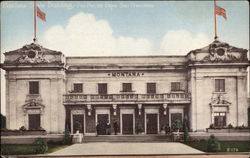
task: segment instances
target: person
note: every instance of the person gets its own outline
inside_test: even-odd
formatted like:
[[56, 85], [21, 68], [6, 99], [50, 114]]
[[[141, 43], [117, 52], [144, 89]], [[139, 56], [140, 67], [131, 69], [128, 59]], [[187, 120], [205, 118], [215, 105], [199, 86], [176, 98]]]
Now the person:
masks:
[[111, 131], [111, 127], [109, 121], [106, 126], [106, 134], [109, 135], [111, 134], [110, 129]]
[[98, 136], [100, 131], [100, 127], [99, 122], [97, 122], [96, 129], [96, 136]]
[[114, 128], [115, 135], [117, 135], [118, 129], [118, 124], [116, 120], [115, 120], [113, 124], [113, 128]]
[[170, 129], [169, 124], [166, 124], [165, 129], [165, 134], [166, 134], [170, 133]]

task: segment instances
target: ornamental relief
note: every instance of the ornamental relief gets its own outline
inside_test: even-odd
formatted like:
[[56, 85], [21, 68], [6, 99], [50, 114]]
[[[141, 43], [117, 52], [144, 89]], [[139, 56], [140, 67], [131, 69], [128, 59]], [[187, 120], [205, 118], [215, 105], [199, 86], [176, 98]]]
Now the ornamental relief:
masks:
[[224, 94], [213, 94], [211, 98], [210, 106], [211, 105], [223, 105], [227, 106], [231, 105], [231, 101], [230, 103], [227, 98]]
[[241, 54], [238, 56], [237, 56], [231, 52], [235, 51], [237, 52], [241, 52], [244, 50], [242, 49], [241, 49], [233, 47], [226, 43], [217, 41], [214, 41], [213, 43], [209, 45], [209, 47], [208, 51], [209, 55], [205, 56], [202, 60], [202, 62], [238, 62], [247, 60], [246, 56], [242, 54]]
[[15, 60], [16, 63], [32, 63], [30, 64], [37, 63], [49, 63], [49, 61], [48, 60], [44, 58], [43, 54], [38, 52], [37, 50], [28, 50], [30, 51], [25, 51], [23, 55]]
[[63, 65], [65, 61], [64, 56], [60, 51], [56, 51], [45, 48], [40, 45], [36, 43], [32, 43], [27, 45], [26, 45], [19, 49], [13, 51], [7, 52], [5, 54], [6, 57], [4, 63], [7, 64], [50, 64], [58, 64]]
[[45, 106], [42, 104], [38, 102], [34, 99], [33, 100], [29, 102], [24, 105], [23, 106], [24, 113], [28, 113], [29, 111], [33, 111], [34, 112], [35, 111], [37, 113], [43, 113], [44, 111]]

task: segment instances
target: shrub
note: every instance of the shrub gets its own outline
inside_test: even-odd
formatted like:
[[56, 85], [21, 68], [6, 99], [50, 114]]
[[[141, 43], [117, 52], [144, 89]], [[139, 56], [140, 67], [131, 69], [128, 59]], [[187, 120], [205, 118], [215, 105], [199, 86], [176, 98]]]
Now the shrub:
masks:
[[6, 116], [5, 116], [1, 114], [0, 116], [1, 120], [0, 128], [3, 129], [1, 128], [6, 128]]
[[187, 141], [189, 137], [188, 128], [188, 121], [185, 119], [184, 118], [183, 125], [184, 135], [183, 136], [184, 142], [188, 142]]
[[74, 125], [75, 130], [78, 131], [81, 129], [81, 125], [80, 122], [76, 121]]
[[143, 125], [139, 123], [139, 124], [136, 125], [135, 129], [137, 134], [143, 132], [144, 128], [143, 130]]
[[66, 131], [64, 133], [63, 144], [66, 145], [72, 144], [72, 141], [69, 130], [67, 128]]
[[216, 152], [220, 151], [220, 144], [218, 140], [214, 135], [210, 135], [209, 140], [208, 138], [208, 142], [207, 151], [210, 152]]
[[175, 120], [172, 125], [172, 129], [175, 131], [179, 130], [180, 128], [180, 121], [179, 120]]
[[48, 146], [46, 140], [41, 138], [38, 138], [34, 140], [36, 141], [32, 142], [34, 143], [32, 144], [36, 146], [35, 152], [38, 154], [42, 154], [44, 153], [48, 150]]
[[[248, 127], [250, 127], [250, 107], [248, 107]], [[249, 100], [249, 102], [250, 102], [250, 101]]]
[[21, 131], [26, 131], [26, 128], [23, 126], [22, 126], [18, 129]]
[[214, 124], [210, 124], [209, 128], [212, 129], [214, 129]]
[[230, 129], [234, 128], [233, 127], [232, 123], [231, 125], [230, 123], [227, 128]]

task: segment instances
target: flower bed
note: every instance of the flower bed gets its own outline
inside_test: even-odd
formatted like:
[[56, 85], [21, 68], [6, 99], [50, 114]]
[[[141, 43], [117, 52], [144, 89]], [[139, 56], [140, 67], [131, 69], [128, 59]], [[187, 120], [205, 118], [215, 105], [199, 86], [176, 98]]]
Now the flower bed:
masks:
[[5, 131], [1, 131], [1, 135], [4, 136], [12, 136], [27, 135], [45, 135], [48, 133], [44, 130], [39, 131], [25, 130], [27, 131], [14, 130], [7, 130]]
[[19, 130], [13, 130], [5, 129], [1, 129], [1, 135], [4, 136], [12, 136], [27, 135], [46, 135], [47, 133], [45, 129], [44, 131], [44, 129], [40, 127], [41, 128], [32, 129], [28, 129], [28, 130], [22, 126]]
[[246, 132], [250, 132], [250, 129], [248, 128], [237, 128], [227, 129], [229, 128], [223, 129], [218, 128], [216, 129], [217, 128], [210, 129], [212, 128], [207, 128], [207, 132], [210, 133], [231, 133]]
[[207, 130], [208, 133], [231, 133], [246, 132], [250, 132], [250, 127], [248, 126], [243, 126], [245, 125], [239, 126], [234, 127], [232, 126], [234, 125], [230, 124], [227, 126], [215, 127], [212, 123]]

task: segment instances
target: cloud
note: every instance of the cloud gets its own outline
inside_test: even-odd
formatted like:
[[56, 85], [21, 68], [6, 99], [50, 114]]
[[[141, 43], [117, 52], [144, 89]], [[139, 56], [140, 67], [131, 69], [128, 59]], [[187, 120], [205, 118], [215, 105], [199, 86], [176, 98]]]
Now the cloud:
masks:
[[161, 52], [167, 55], [185, 55], [190, 51], [194, 49], [196, 49], [204, 47], [210, 43], [210, 39], [209, 39], [208, 35], [207, 35], [203, 33], [193, 34], [190, 32], [186, 30], [170, 30], [172, 31], [168, 31], [164, 36], [162, 40], [160, 48]]
[[46, 32], [44, 37], [45, 41], [45, 46], [52, 49], [60, 50], [68, 56], [86, 56], [109, 55], [144, 55], [152, 51], [152, 43], [147, 39], [143, 38], [139, 38], [125, 37], [121, 36], [115, 37], [112, 29], [107, 21], [102, 19], [100, 20], [96, 19], [93, 14], [87, 14], [82, 12], [77, 14], [70, 18], [68, 23], [66, 27], [60, 25], [54, 26], [50, 28]]

